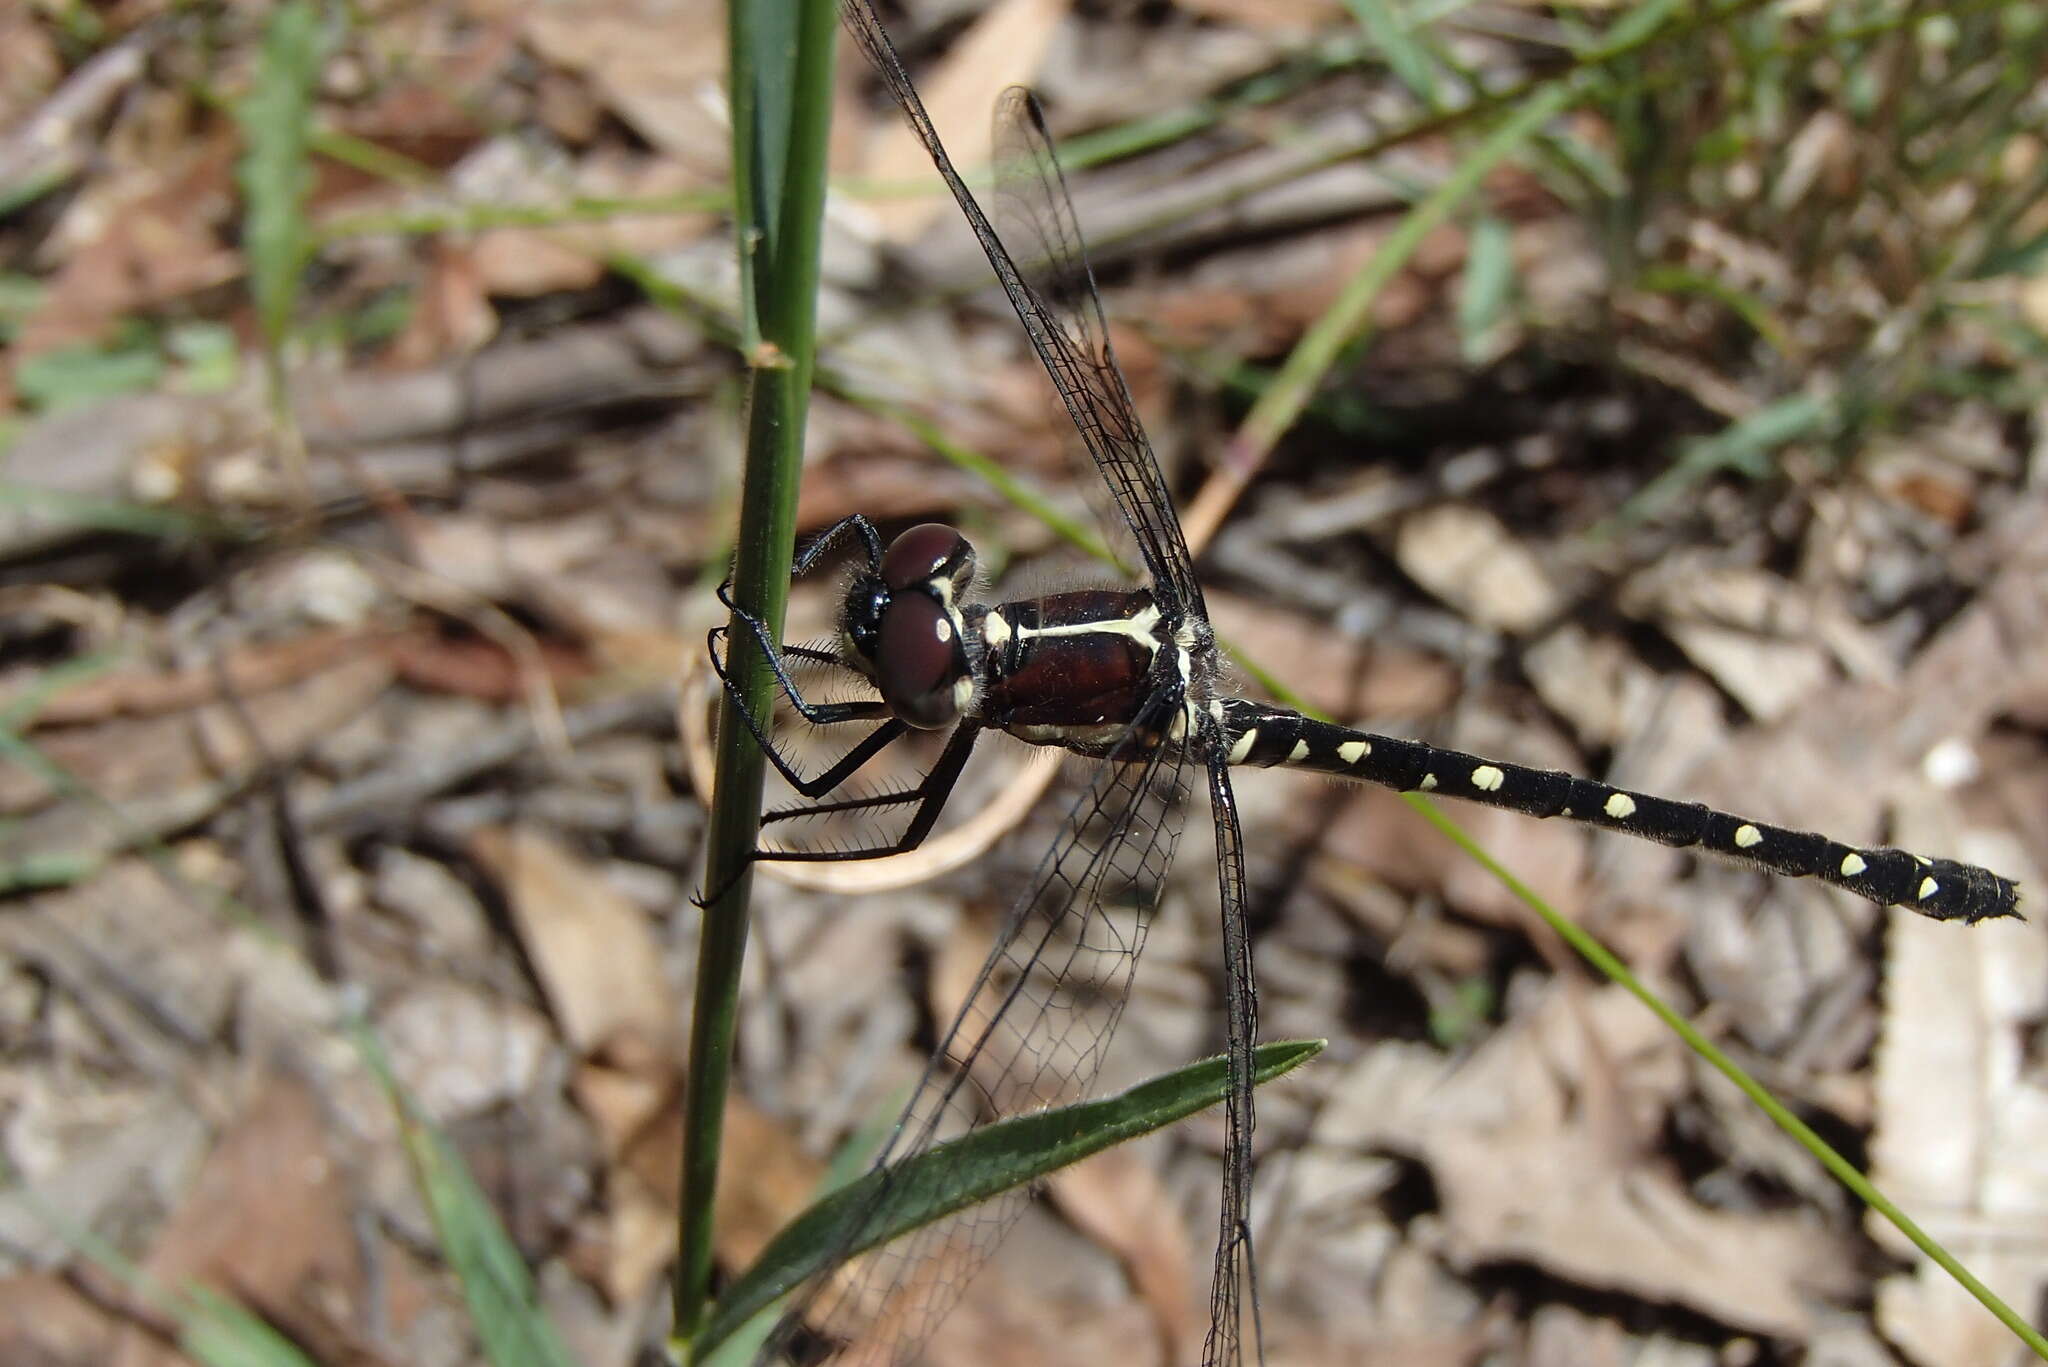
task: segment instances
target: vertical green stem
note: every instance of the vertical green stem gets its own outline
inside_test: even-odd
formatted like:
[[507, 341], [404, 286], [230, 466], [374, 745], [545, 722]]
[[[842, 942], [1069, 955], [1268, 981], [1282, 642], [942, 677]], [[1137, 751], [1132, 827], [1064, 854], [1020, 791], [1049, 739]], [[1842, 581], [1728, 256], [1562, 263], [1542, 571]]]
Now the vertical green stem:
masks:
[[[795, 504], [812, 370], [836, 12], [834, 0], [752, 0], [729, 8], [736, 217], [742, 278], [743, 340], [751, 372], [746, 463], [732, 584], [735, 601], [781, 636], [794, 541]], [[712, 1210], [733, 1044], [751, 878], [747, 859], [758, 833], [764, 761], [728, 704], [719, 728], [716, 786], [707, 841], [704, 908], [686, 1085], [678, 1260], [674, 1276], [672, 1353], [681, 1356], [705, 1317], [713, 1264]], [[731, 667], [747, 706], [758, 716], [767, 716], [774, 697], [774, 679], [746, 632], [731, 633]]]

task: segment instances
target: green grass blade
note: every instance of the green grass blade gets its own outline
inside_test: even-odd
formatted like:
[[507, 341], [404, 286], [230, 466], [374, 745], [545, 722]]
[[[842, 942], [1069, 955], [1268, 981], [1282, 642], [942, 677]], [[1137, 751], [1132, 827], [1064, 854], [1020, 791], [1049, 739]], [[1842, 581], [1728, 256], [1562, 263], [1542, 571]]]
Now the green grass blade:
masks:
[[1471, 153], [1465, 156], [1447, 179], [1409, 213], [1296, 346], [1239, 430], [1237, 460], [1253, 463], [1278, 443], [1345, 349], [1359, 342], [1371, 306], [1425, 239], [1477, 190], [1485, 176], [1573, 101], [1569, 82], [1559, 81], [1534, 93]]
[[1346, 0], [1346, 4], [1399, 81], [1426, 107], [1434, 110], [1442, 107], [1436, 84], [1433, 59], [1416, 35], [1416, 31], [1397, 10], [1393, 0]]
[[1473, 226], [1457, 308], [1457, 318], [1463, 354], [1470, 363], [1484, 359], [1490, 336], [1506, 314], [1515, 281], [1510, 229], [1500, 218], [1484, 213]]
[[68, 346], [34, 355], [23, 361], [16, 370], [15, 382], [23, 403], [41, 412], [57, 413], [121, 395], [148, 391], [158, 385], [164, 365], [153, 344], [144, 339], [139, 346], [133, 341], [106, 346], [90, 344]]
[[360, 1025], [355, 1034], [360, 1055], [381, 1084], [399, 1122], [401, 1135], [442, 1254], [459, 1282], [486, 1359], [495, 1367], [575, 1367], [575, 1362], [542, 1312], [524, 1260], [461, 1159], [442, 1135], [421, 1120], [392, 1073], [380, 1042]]
[[307, 151], [312, 132], [313, 96], [325, 50], [319, 10], [308, 0], [292, 0], [274, 12], [266, 31], [254, 86], [235, 108], [246, 144], [235, 174], [245, 200], [244, 239], [251, 289], [267, 348], [281, 348], [297, 302], [300, 273], [308, 257], [312, 240], [304, 206], [313, 184]]
[[[834, 0], [779, 0], [728, 8], [736, 222], [742, 282], [741, 348], [751, 368], [746, 459], [732, 580], [734, 601], [781, 638], [794, 550], [795, 509], [815, 351], [815, 328], [837, 11]], [[765, 761], [728, 697], [721, 708], [703, 890], [705, 894], [684, 1102], [679, 1251], [672, 1288], [672, 1356], [681, 1359], [702, 1322], [709, 1300], [714, 1251], [713, 1210], [746, 937], [752, 851], [758, 838]], [[728, 665], [744, 706], [755, 716], [770, 716], [774, 675], [745, 631], [734, 631]]]
[[0, 480], [0, 509], [32, 509], [53, 520], [63, 521], [81, 527], [175, 540], [240, 539], [246, 535], [219, 518], [179, 508], [103, 498], [14, 481]]
[[1587, 531], [1590, 539], [1605, 537], [1658, 513], [1714, 474], [1732, 469], [1756, 480], [1772, 474], [1772, 456], [1785, 445], [1822, 433], [1834, 417], [1834, 402], [1814, 395], [1794, 394], [1766, 405], [1717, 433], [1688, 443], [1676, 461], [1642, 488], [1608, 518]]
[[[722, 1295], [698, 1344], [711, 1348], [776, 1300], [838, 1260], [875, 1248], [922, 1226], [1044, 1176], [1101, 1151], [1172, 1124], [1221, 1101], [1229, 1088], [1228, 1060], [1218, 1056], [1163, 1074], [1116, 1096], [1021, 1116], [989, 1125], [884, 1170], [875, 1170], [826, 1196], [783, 1228], [756, 1263]], [[1254, 1082], [1258, 1085], [1283, 1075], [1321, 1051], [1324, 1040], [1267, 1042], [1255, 1051]]]
[[186, 1293], [179, 1311], [179, 1349], [207, 1367], [314, 1367], [313, 1361], [269, 1325], [242, 1306], [205, 1288], [196, 1288]]

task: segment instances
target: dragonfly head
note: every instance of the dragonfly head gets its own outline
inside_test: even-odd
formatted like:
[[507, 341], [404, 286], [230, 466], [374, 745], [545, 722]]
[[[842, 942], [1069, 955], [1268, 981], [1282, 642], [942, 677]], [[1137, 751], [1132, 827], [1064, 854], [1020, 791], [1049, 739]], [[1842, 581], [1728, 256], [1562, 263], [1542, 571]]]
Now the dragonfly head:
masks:
[[929, 522], [911, 528], [894, 539], [873, 569], [857, 576], [847, 590], [841, 631], [859, 666], [869, 674], [893, 714], [914, 728], [939, 730], [956, 722], [974, 698], [974, 676], [962, 603], [977, 568], [973, 548], [956, 528]]

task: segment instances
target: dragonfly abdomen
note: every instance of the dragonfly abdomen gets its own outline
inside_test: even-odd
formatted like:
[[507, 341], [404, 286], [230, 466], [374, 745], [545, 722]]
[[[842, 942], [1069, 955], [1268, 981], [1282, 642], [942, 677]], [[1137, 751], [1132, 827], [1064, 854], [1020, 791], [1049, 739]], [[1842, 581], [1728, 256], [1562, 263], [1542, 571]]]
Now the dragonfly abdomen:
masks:
[[1429, 792], [1541, 817], [1560, 817], [1681, 848], [1696, 848], [1784, 875], [1819, 878], [1879, 904], [1903, 906], [1937, 919], [1977, 920], [2016, 913], [2017, 889], [2010, 881], [1975, 866], [1887, 847], [1850, 846], [1816, 833], [1784, 828], [1691, 803], [1630, 791], [1563, 772], [1522, 766], [1403, 739], [1353, 730], [1245, 699], [1225, 701], [1225, 725], [1231, 764], [1297, 768], [1407, 791]]

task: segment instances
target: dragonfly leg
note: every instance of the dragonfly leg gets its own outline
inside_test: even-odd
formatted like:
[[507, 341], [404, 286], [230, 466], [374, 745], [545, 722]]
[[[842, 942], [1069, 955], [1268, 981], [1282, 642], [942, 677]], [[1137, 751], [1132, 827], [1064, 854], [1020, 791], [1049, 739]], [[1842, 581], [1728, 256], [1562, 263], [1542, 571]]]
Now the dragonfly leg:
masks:
[[[811, 647], [778, 645], [762, 619], [733, 600], [730, 577], [715, 590], [718, 599], [753, 638], [786, 697], [807, 722], [822, 726], [857, 720], [879, 720], [890, 715], [879, 699], [827, 704], [806, 701], [785, 664], [792, 658], [843, 669], [866, 680], [836, 652]], [[826, 554], [849, 535], [858, 535], [871, 571], [879, 566], [883, 554], [879, 534], [867, 518], [855, 513], [833, 525], [807, 545], [792, 566], [792, 579], [808, 574]], [[722, 647], [727, 638], [729, 627], [714, 628], [707, 639], [713, 665], [729, 695], [739, 702]], [[753, 726], [758, 738], [763, 728]]]
[[723, 648], [728, 628], [713, 628], [706, 641], [712, 665], [737, 713], [763, 752], [785, 780], [806, 799], [820, 797], [837, 787], [871, 758], [901, 737], [908, 730], [904, 723], [892, 717], [880, 699], [824, 704], [806, 702], [784, 663], [790, 658], [845, 667], [833, 653], [802, 646], [775, 649], [758, 622], [741, 613], [754, 627], [778, 686], [801, 716], [814, 725], [827, 726], [856, 721], [878, 722], [872, 731], [829, 768], [815, 777], [805, 777], [774, 743], [762, 721], [742, 699], [728, 669]]
[[[715, 627], [706, 637], [711, 662], [729, 698], [764, 754], [788, 783], [805, 798], [816, 798], [836, 788], [868, 760], [899, 738], [907, 728], [892, 717], [879, 698], [815, 704], [804, 697], [787, 664], [791, 659], [845, 670], [868, 682], [835, 652], [812, 647], [778, 645], [762, 620], [733, 601], [729, 578], [717, 589], [717, 598], [753, 638], [781, 691], [801, 717], [814, 726], [828, 726], [860, 721], [880, 723], [863, 740], [822, 774], [806, 778], [770, 739], [765, 726], [741, 697], [729, 670], [726, 648], [730, 626]], [[870, 567], [879, 564], [882, 552], [879, 534], [866, 518], [856, 513], [833, 525], [807, 546], [792, 566], [792, 578], [808, 573], [830, 550], [849, 535], [859, 536]]]
[[875, 811], [890, 807], [915, 806], [901, 834], [887, 842], [843, 848], [802, 850], [755, 850], [753, 859], [781, 862], [841, 862], [865, 860], [903, 853], [916, 848], [924, 841], [941, 813], [970, 756], [982, 727], [969, 721], [956, 728], [938, 760], [920, 783], [903, 791], [786, 808], [763, 817], [763, 826], [778, 822], [831, 815]]

